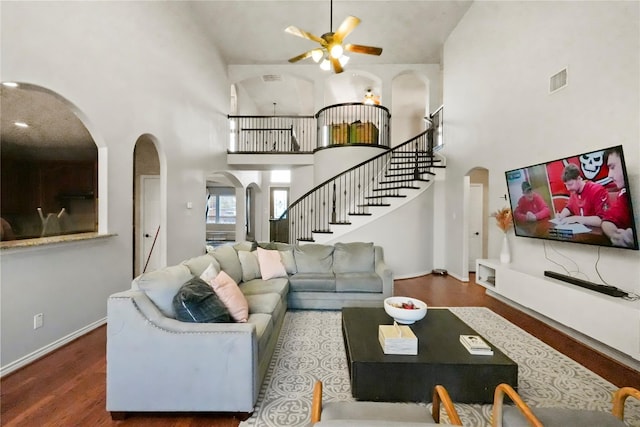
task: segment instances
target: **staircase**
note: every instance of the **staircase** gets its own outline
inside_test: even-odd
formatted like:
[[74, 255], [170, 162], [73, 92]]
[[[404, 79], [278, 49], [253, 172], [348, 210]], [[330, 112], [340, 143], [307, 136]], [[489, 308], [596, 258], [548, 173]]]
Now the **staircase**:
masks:
[[323, 242], [333, 238], [336, 232], [344, 233], [364, 222], [362, 218], [370, 217], [402, 204], [401, 200], [429, 187], [437, 169], [446, 167], [436, 153], [438, 146], [434, 147], [433, 129], [428, 129], [415, 137], [385, 152], [355, 166], [323, 182], [292, 203], [282, 217], [272, 224], [276, 241], [292, 243], [303, 242]]

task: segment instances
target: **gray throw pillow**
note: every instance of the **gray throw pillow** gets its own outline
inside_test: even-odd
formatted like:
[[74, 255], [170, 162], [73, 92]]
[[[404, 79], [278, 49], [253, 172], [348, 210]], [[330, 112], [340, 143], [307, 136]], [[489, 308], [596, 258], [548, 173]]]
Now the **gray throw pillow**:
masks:
[[173, 307], [176, 314], [176, 319], [184, 322], [199, 323], [227, 323], [232, 321], [228, 310], [216, 294], [211, 286], [198, 277], [195, 277], [183, 285], [176, 294], [173, 300]]

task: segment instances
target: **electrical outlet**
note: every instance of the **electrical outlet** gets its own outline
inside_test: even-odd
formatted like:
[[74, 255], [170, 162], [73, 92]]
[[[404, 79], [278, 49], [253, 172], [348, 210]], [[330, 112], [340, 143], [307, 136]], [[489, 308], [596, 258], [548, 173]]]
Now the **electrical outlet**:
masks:
[[44, 322], [44, 317], [43, 313], [39, 313], [39, 314], [34, 315], [33, 322], [33, 326], [34, 330], [42, 327]]

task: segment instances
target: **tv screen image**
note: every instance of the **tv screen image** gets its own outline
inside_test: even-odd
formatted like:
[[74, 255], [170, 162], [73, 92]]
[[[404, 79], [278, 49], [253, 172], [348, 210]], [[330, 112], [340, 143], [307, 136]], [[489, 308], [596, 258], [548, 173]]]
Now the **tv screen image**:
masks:
[[579, 154], [505, 172], [511, 208], [513, 213], [515, 233], [517, 236], [639, 250], [638, 239], [630, 193], [629, 184], [622, 145]]

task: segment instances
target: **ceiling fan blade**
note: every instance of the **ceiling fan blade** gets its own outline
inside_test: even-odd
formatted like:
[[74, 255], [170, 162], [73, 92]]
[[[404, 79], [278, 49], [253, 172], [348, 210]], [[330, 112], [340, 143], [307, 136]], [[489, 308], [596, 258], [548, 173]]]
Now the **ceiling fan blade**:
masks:
[[355, 27], [359, 25], [360, 19], [354, 16], [348, 16], [341, 24], [337, 31], [334, 33], [333, 38], [334, 42], [341, 43], [344, 38], [350, 33], [352, 32]]
[[285, 32], [296, 36], [314, 41], [321, 44], [322, 46], [326, 46], [326, 41], [323, 39], [305, 31], [298, 28], [294, 26], [290, 26], [285, 29]]
[[355, 53], [374, 55], [381, 55], [383, 49], [379, 47], [366, 46], [362, 45], [348, 44], [344, 46], [345, 50]]
[[291, 63], [293, 63], [303, 60], [312, 56], [313, 50], [309, 50], [309, 51], [303, 53], [297, 56], [293, 57], [288, 60]]
[[339, 61], [339, 60], [330, 56], [330, 60], [333, 67], [334, 71], [336, 74], [344, 72], [342, 66]]

